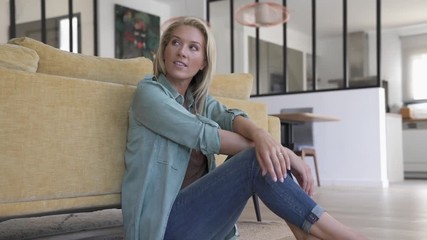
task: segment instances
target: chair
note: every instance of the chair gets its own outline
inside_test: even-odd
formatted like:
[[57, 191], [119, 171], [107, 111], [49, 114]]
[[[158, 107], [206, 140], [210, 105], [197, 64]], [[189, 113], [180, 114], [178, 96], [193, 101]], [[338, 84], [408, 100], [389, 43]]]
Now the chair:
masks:
[[[314, 147], [313, 134], [313, 122], [305, 122], [301, 123], [294, 123], [292, 126], [293, 141], [294, 147], [292, 150], [304, 160], [308, 157], [312, 157], [314, 162], [314, 166], [317, 180], [317, 186], [321, 187], [320, 186], [320, 181], [318, 169], [317, 158], [316, 151]], [[305, 112], [310, 113], [314, 112], [312, 107], [305, 107], [303, 108], [289, 108], [281, 109], [281, 113]], [[285, 135], [284, 131], [282, 131], [282, 140]]]

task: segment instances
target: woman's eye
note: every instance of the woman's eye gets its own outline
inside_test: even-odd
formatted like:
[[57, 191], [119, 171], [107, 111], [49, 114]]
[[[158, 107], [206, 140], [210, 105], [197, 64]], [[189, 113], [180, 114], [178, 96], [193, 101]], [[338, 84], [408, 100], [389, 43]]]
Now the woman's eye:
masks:
[[172, 45], [177, 46], [180, 44], [178, 40], [176, 39], [174, 39], [171, 41]]
[[196, 45], [191, 45], [190, 48], [192, 51], [198, 51], [199, 49], [200, 48]]

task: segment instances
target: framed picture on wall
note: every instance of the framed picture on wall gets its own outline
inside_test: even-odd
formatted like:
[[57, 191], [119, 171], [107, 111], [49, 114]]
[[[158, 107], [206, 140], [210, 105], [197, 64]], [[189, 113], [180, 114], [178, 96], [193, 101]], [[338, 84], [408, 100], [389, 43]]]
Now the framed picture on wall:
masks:
[[155, 54], [158, 47], [160, 36], [160, 17], [133, 9], [115, 4], [115, 57], [122, 59], [138, 57], [142, 56], [154, 60]]

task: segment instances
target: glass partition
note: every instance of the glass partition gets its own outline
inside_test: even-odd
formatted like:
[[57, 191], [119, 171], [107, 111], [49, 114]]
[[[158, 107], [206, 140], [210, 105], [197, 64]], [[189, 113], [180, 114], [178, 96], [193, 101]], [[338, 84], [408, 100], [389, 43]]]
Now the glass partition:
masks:
[[352, 1], [348, 1], [348, 69], [349, 87], [358, 87], [377, 86], [377, 76], [376, 55], [377, 51], [376, 40], [376, 1], [364, 1], [364, 5], [356, 4]]
[[[16, 37], [20, 37], [27, 36], [35, 39], [40, 41], [42, 40], [41, 31], [41, 21], [42, 15], [40, 10], [41, 8], [40, 0], [15, 0], [15, 9], [16, 15], [15, 13], [16, 31]], [[34, 7], [31, 8], [27, 7], [30, 5]]]
[[[364, 4], [355, 1], [341, 0], [304, 1], [298, 0], [274, 0], [274, 2], [286, 5], [290, 14], [290, 18], [287, 24], [271, 27], [256, 28], [243, 26], [236, 22], [230, 25], [230, 19], [238, 8], [246, 4], [257, 2], [252, 0], [237, 0], [230, 4], [230, 0], [208, 0], [210, 18], [218, 45], [218, 72], [248, 72], [254, 76], [254, 85], [252, 95], [262, 95], [281, 94], [310, 91], [343, 89], [357, 87], [374, 87], [379, 86], [377, 77], [379, 70], [379, 52], [377, 47], [380, 42], [377, 38], [378, 30], [377, 6], [381, 0], [368, 1]], [[361, 13], [363, 9], [369, 9], [362, 17]]]
[[[16, 37], [21, 37], [26, 36], [35, 39], [39, 41], [43, 41], [52, 46], [67, 51], [83, 53], [89, 55], [93, 55], [95, 47], [94, 39], [95, 33], [93, 19], [94, 10], [93, 1], [81, 0], [77, 0], [71, 1], [72, 11], [72, 26], [69, 21], [69, 0], [44, 0], [44, 10], [41, 0], [15, 0], [15, 7]], [[46, 36], [42, 37], [43, 27], [43, 16], [44, 14], [46, 26]], [[70, 44], [70, 32], [73, 36]], [[72, 27], [72, 31], [68, 30]]]
[[210, 25], [213, 33], [214, 34], [217, 47], [217, 67], [216, 72], [221, 73], [231, 73], [231, 56], [232, 50], [230, 31], [231, 26], [230, 25], [230, 0], [225, 0], [223, 1], [214, 1], [209, 3], [210, 13], [211, 18], [209, 20]]
[[286, 56], [286, 69], [287, 73], [286, 75], [287, 85], [286, 92], [298, 92], [310, 90], [312, 86], [309, 74], [311, 71], [311, 59], [309, 62], [308, 60], [312, 53], [312, 34], [311, 21], [312, 23], [311, 14], [311, 1], [287, 0], [286, 3], [290, 16], [289, 20], [286, 25], [286, 43], [287, 47]]
[[[343, 0], [323, 0], [321, 1], [316, 1], [316, 53], [317, 57], [316, 66], [317, 67], [316, 82], [317, 89], [335, 89], [342, 88], [344, 80], [343, 49], [344, 42], [343, 41]], [[334, 12], [330, 10], [334, 8]]]

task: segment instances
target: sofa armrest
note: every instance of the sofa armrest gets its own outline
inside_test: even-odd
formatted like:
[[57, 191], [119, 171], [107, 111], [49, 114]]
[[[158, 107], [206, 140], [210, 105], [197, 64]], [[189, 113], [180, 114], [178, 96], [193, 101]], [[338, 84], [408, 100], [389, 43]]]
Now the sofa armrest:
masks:
[[276, 140], [279, 142], [281, 142], [281, 125], [280, 120], [278, 117], [272, 116], [268, 116], [268, 131], [271, 133], [275, 140]]

